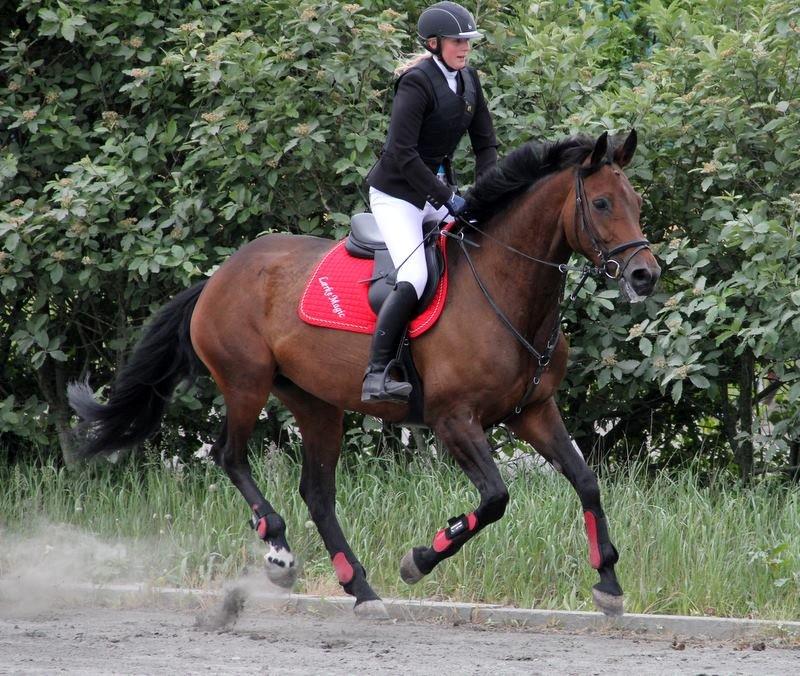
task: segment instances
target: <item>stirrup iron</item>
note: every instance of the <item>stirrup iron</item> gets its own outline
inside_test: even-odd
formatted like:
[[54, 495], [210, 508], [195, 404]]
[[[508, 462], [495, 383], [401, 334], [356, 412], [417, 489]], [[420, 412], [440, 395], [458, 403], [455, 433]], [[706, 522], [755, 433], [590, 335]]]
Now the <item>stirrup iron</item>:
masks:
[[397, 359], [392, 359], [383, 370], [372, 371], [368, 369], [365, 375], [362, 388], [361, 402], [384, 401], [403, 403], [408, 403], [409, 397], [413, 386], [405, 380], [395, 380], [390, 373], [393, 368], [399, 368], [403, 373], [403, 378], [406, 379], [405, 369]]

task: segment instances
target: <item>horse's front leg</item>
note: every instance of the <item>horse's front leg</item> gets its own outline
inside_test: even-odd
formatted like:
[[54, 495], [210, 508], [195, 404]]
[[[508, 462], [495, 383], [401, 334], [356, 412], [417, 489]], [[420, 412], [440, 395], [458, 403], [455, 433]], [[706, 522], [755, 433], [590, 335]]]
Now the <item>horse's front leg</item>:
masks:
[[537, 451], [568, 479], [575, 489], [581, 501], [588, 540], [590, 563], [600, 574], [600, 582], [593, 587], [594, 604], [606, 615], [621, 615], [623, 611], [623, 593], [613, 568], [618, 560], [618, 552], [610, 540], [606, 518], [601, 507], [600, 494], [597, 478], [573, 445], [554, 400], [551, 398], [541, 404], [530, 406], [508, 422], [509, 426], [518, 437], [534, 446]]
[[469, 540], [485, 527], [503, 516], [509, 499], [508, 491], [493, 460], [490, 446], [481, 427], [474, 420], [474, 416], [464, 413], [441, 418], [433, 428], [453, 457], [479, 491], [480, 503], [474, 511], [449, 519], [448, 526], [436, 532], [431, 547], [415, 547], [408, 552], [401, 562], [400, 575], [405, 582], [413, 584], [432, 571], [437, 564], [456, 553]]

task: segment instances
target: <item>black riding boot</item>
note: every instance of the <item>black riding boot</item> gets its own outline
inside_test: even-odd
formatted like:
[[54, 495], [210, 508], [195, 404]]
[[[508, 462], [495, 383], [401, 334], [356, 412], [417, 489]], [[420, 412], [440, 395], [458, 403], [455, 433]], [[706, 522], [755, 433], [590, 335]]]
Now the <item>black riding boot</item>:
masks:
[[370, 360], [364, 377], [361, 400], [365, 402], [378, 401], [393, 401], [403, 403], [407, 402], [412, 388], [411, 384], [393, 379], [390, 374], [391, 364], [396, 355], [400, 339], [416, 307], [418, 300], [414, 286], [408, 282], [399, 282], [387, 297], [379, 311], [371, 348]]

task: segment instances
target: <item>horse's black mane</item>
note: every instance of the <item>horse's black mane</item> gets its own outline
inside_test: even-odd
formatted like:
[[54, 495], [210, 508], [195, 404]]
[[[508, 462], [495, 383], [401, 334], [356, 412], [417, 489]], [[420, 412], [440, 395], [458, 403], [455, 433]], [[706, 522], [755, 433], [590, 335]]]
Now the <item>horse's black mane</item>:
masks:
[[465, 196], [468, 206], [468, 217], [480, 220], [484, 220], [498, 211], [508, 206], [512, 200], [528, 189], [532, 184], [545, 176], [582, 162], [594, 148], [595, 139], [584, 135], [576, 135], [553, 142], [529, 142], [514, 150], [500, 161], [496, 167], [480, 177]]

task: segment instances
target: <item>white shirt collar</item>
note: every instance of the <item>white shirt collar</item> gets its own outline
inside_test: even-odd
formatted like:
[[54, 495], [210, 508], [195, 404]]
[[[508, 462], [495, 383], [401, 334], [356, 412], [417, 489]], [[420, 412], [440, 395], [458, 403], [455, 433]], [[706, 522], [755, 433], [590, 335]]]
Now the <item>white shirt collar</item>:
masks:
[[433, 59], [436, 64], [440, 69], [445, 76], [447, 80], [449, 86], [451, 90], [455, 93], [457, 92], [457, 77], [458, 71], [452, 71], [447, 68], [437, 56], [434, 56]]

